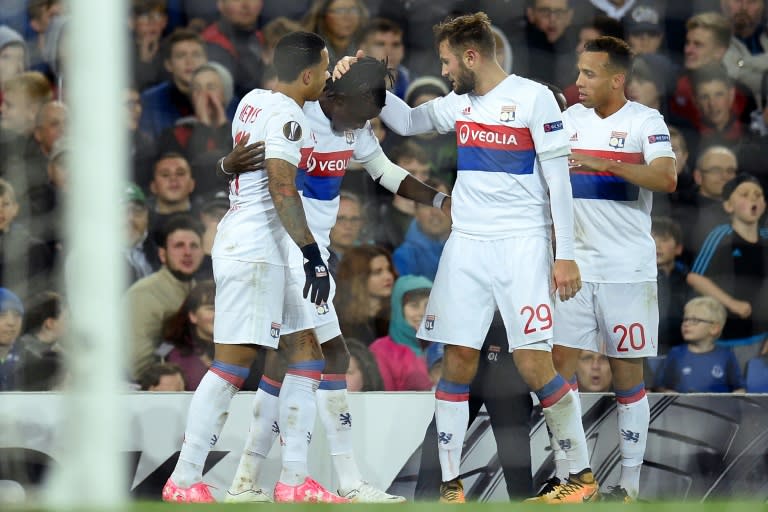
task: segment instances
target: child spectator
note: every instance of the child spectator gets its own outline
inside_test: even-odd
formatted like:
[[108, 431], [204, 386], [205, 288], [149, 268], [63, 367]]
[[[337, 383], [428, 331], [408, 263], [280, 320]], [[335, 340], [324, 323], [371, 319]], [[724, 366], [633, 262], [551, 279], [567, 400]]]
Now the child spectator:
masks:
[[377, 339], [370, 346], [370, 350], [376, 358], [386, 391], [426, 391], [432, 388], [424, 358], [424, 351], [421, 343], [416, 337], [416, 332], [423, 318], [432, 283], [428, 278], [406, 274], [396, 280], [391, 297], [391, 313], [388, 336]]
[[577, 361], [576, 374], [579, 392], [610, 392], [612, 384], [612, 372], [608, 358], [606, 355], [586, 350], [582, 350]]
[[686, 344], [673, 347], [659, 368], [657, 375], [656, 387], [661, 391], [673, 391], [683, 393], [700, 392], [721, 393], [745, 391], [740, 368], [735, 355], [730, 349], [715, 344], [726, 322], [726, 312], [724, 307], [712, 297], [697, 297], [688, 302], [685, 307], [681, 331]]
[[346, 374], [347, 386], [348, 391], [352, 392], [371, 391], [381, 391], [384, 389], [382, 379], [375, 359], [373, 355], [363, 343], [356, 339], [352, 338], [346, 338], [346, 342], [350, 355], [350, 360], [348, 369]]
[[0, 391], [10, 391], [16, 389], [19, 378], [19, 365], [21, 358], [21, 344], [17, 340], [21, 332], [24, 309], [21, 301], [16, 294], [6, 288], [0, 288]]
[[177, 392], [184, 391], [185, 386], [184, 379], [181, 369], [176, 364], [156, 363], [147, 368], [139, 378], [140, 390], [145, 391], [168, 392]]
[[68, 312], [62, 296], [52, 291], [45, 291], [33, 297], [27, 304], [24, 319], [25, 334], [16, 342], [21, 346], [21, 358], [18, 371], [19, 379], [17, 383], [19, 389], [26, 391], [48, 391], [58, 388], [64, 377], [62, 356], [64, 351], [61, 343], [68, 329]]
[[653, 217], [651, 230], [656, 246], [659, 317], [658, 342], [659, 354], [666, 354], [671, 346], [680, 344], [680, 325], [682, 320], [684, 304], [691, 298], [692, 292], [686, 281], [689, 269], [684, 263], [678, 260], [683, 251], [682, 236], [682, 231], [678, 223], [668, 217]]
[[721, 343], [733, 346], [742, 364], [755, 355], [768, 332], [768, 301], [766, 283], [768, 276], [768, 229], [758, 227], [766, 208], [766, 204], [762, 188], [758, 180], [752, 175], [741, 173], [723, 186], [723, 208], [731, 217], [730, 224], [719, 226], [711, 231], [696, 259], [687, 280], [696, 292], [716, 298], [729, 312], [728, 321], [723, 331]]
[[171, 348], [164, 360], [180, 367], [184, 379], [186, 391], [194, 391], [207, 371], [214, 358], [213, 327], [215, 310], [214, 306], [215, 286], [213, 281], [207, 280], [199, 283], [192, 289], [182, 305], [175, 314], [166, 320], [163, 325], [162, 337], [165, 342], [158, 350], [162, 350], [170, 343]]

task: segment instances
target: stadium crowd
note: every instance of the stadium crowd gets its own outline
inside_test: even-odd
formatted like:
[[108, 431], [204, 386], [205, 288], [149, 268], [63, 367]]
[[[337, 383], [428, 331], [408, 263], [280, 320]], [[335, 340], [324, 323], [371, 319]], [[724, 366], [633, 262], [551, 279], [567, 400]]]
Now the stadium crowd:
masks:
[[[129, 380], [142, 390], [194, 390], [212, 361], [214, 311], [211, 254], [217, 224], [229, 207], [226, 178], [216, 171], [217, 161], [231, 151], [231, 119], [240, 98], [253, 88], [270, 88], [276, 79], [272, 59], [275, 43], [286, 33], [303, 28], [325, 38], [332, 62], [359, 49], [386, 62], [392, 73], [391, 91], [413, 107], [449, 92], [433, 48], [432, 26], [448, 15], [485, 10], [493, 21], [499, 61], [506, 71], [561, 87], [569, 105], [579, 101], [575, 64], [586, 41], [605, 34], [626, 39], [637, 57], [626, 88], [627, 97], [664, 114], [676, 158], [677, 188], [673, 193], [654, 192], [653, 226], [658, 272], [659, 356], [648, 360], [645, 385], [650, 389], [684, 392], [768, 392], [768, 232], [763, 191], [768, 183], [768, 37], [765, 1], [537, 0], [462, 1], [350, 0], [132, 0], [126, 24], [131, 43], [131, 82], [124, 95], [131, 145], [130, 182], [125, 185], [126, 243], [124, 254], [130, 286], [124, 296], [131, 328]], [[0, 391], [57, 389], [66, 384], [67, 291], [60, 284], [68, 250], [59, 212], [66, 202], [68, 173], [66, 3], [55, 0], [7, 0], [0, 18], [0, 316], [6, 327], [0, 332]], [[379, 187], [352, 163], [343, 181], [339, 212], [330, 237], [330, 267], [338, 283], [336, 305], [343, 333], [350, 341], [349, 390], [430, 390], [438, 381], [441, 349], [423, 344], [415, 337], [451, 222], [438, 208], [421, 205]], [[375, 118], [371, 127], [390, 159], [434, 188], [449, 193], [456, 177], [456, 140], [452, 134], [396, 135]], [[611, 384], [598, 354], [583, 353], [577, 373], [581, 390], [608, 391]], [[242, 389], [255, 389], [260, 379], [256, 374]]]

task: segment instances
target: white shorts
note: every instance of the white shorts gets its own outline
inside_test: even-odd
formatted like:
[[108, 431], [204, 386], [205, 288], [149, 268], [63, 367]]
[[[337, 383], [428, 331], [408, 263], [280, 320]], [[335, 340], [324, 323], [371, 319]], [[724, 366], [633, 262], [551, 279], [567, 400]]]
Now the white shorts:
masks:
[[555, 345], [588, 350], [601, 353], [613, 358], [635, 358], [657, 356], [658, 319], [657, 282], [641, 282], [639, 283], [583, 283], [583, 287], [575, 297], [565, 302], [556, 299], [555, 308], [555, 327], [553, 341]]
[[550, 288], [553, 261], [551, 242], [543, 237], [519, 237], [496, 240], [479, 240], [462, 237], [452, 233], [444, 247], [424, 317], [417, 334], [419, 339], [481, 349], [495, 310], [499, 308], [507, 333], [510, 351], [521, 347], [549, 351], [553, 328], [553, 306]]
[[214, 342], [224, 344], [254, 344], [277, 349], [280, 335], [314, 328], [314, 305], [301, 296], [304, 283], [303, 272], [300, 282], [295, 279], [296, 274], [288, 267], [264, 263], [247, 262], [213, 257], [213, 271], [216, 284], [214, 332]]
[[[332, 339], [341, 335], [341, 331], [337, 314], [333, 302], [336, 290], [336, 283], [331, 275], [330, 284], [330, 294], [326, 305], [322, 307], [316, 306], [310, 303], [313, 310], [314, 328], [319, 344], [322, 344]], [[301, 283], [300, 290], [302, 293], [306, 277], [303, 267], [292, 267], [293, 279], [297, 282]]]

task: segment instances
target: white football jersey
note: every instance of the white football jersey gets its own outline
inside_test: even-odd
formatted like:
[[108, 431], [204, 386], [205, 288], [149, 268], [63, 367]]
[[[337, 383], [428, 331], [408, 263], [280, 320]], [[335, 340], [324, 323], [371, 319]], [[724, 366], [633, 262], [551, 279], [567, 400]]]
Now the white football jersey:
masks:
[[432, 123], [441, 134], [455, 129], [457, 136], [457, 179], [452, 192], [452, 210], [453, 230], [469, 237], [484, 239], [499, 239], [514, 236], [549, 235], [552, 222], [546, 183], [537, 163], [537, 157], [545, 159], [569, 154], [568, 138], [563, 127], [562, 116], [551, 92], [542, 84], [511, 74], [492, 90], [481, 96], [473, 94], [458, 95], [452, 92], [448, 95], [429, 102]]
[[[581, 168], [570, 169], [570, 177], [574, 200], [575, 255], [584, 282], [621, 283], [655, 281], [657, 272], [655, 243], [651, 235], [651, 221], [652, 191], [633, 184], [611, 173]], [[674, 157], [668, 129], [658, 111], [630, 101], [618, 111], [603, 120], [594, 111], [578, 103], [567, 109], [564, 118], [573, 153], [584, 153], [617, 161], [638, 164], [648, 164], [658, 157]]]
[[[282, 225], [268, 190], [268, 178], [266, 170], [238, 174], [230, 183], [230, 208], [219, 224], [212, 252], [213, 257], [255, 262], [265, 262], [278, 265], [301, 265], [300, 253]], [[281, 159], [298, 167], [302, 151], [310, 154], [313, 143], [310, 129], [303, 112], [296, 102], [281, 93], [266, 90], [256, 89], [249, 92], [239, 103], [232, 125], [232, 137], [236, 141], [246, 134], [250, 134], [250, 141], [265, 141], [265, 159]]]
[[315, 140], [313, 151], [303, 151], [296, 181], [297, 188], [301, 193], [308, 224], [325, 258], [329, 257], [330, 231], [336, 221], [339, 205], [339, 193], [342, 181], [351, 158], [364, 164], [379, 155], [382, 151], [369, 122], [361, 129], [336, 133], [331, 128], [331, 122], [321, 109], [319, 102], [305, 102], [303, 110]]

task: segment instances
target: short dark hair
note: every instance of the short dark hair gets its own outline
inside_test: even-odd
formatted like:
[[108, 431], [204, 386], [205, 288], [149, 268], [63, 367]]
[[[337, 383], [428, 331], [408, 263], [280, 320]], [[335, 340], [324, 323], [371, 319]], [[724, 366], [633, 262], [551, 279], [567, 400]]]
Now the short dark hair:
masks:
[[381, 33], [392, 33], [402, 35], [403, 31], [400, 26], [389, 18], [377, 17], [370, 20], [370, 21], [363, 29], [361, 33], [361, 40], [363, 41], [372, 34]]
[[679, 223], [670, 217], [664, 216], [654, 216], [652, 219], [652, 226], [651, 230], [652, 234], [664, 237], [671, 237], [676, 243], [681, 244], [683, 243], [683, 238], [682, 229]]
[[201, 239], [205, 230], [201, 221], [187, 213], [178, 213], [170, 216], [156, 231], [156, 243], [158, 247], [167, 249], [167, 241], [169, 236], [176, 231], [183, 230], [193, 231], [199, 235]]
[[205, 44], [199, 33], [193, 30], [186, 28], [177, 28], [169, 35], [164, 39], [162, 43], [163, 59], [166, 60], [170, 59], [173, 47], [180, 42], [189, 41], [195, 42], [200, 45], [204, 52], [206, 52]]
[[316, 33], [300, 31], [301, 32], [292, 32], [282, 37], [277, 43], [275, 47], [274, 63], [279, 81], [284, 82], [293, 82], [302, 71], [320, 62], [322, 50], [327, 47], [325, 41]]
[[25, 305], [25, 313], [24, 320], [25, 332], [36, 334], [40, 332], [46, 320], [50, 318], [59, 318], [64, 308], [64, 304], [63, 297], [58, 293], [51, 291], [43, 291], [31, 298]]
[[336, 80], [329, 80], [327, 86], [327, 95], [343, 98], [345, 100], [370, 100], [379, 109], [384, 107], [386, 96], [387, 78], [393, 79], [384, 62], [371, 57], [364, 57], [350, 67], [349, 71]]
[[733, 81], [728, 74], [724, 64], [717, 62], [705, 65], [693, 71], [691, 74], [692, 83], [695, 95], [696, 90], [702, 85], [709, 82], [718, 81], [724, 84], [729, 88], [733, 86]]
[[612, 67], [627, 73], [631, 70], [634, 54], [629, 46], [624, 40], [610, 36], [601, 36], [585, 43], [584, 48], [584, 52], [603, 52], [608, 54], [609, 64]]
[[396, 163], [404, 159], [412, 159], [425, 164], [429, 164], [430, 160], [427, 151], [414, 141], [409, 140], [405, 140], [392, 149], [389, 156], [392, 161]]
[[162, 376], [179, 374], [186, 385], [183, 371], [178, 365], [170, 363], [156, 363], [152, 365], [140, 375], [138, 381], [141, 390], [147, 391], [151, 387], [158, 385]]
[[490, 20], [484, 11], [472, 14], [450, 17], [433, 27], [435, 45], [439, 47], [441, 42], [447, 41], [452, 49], [463, 51], [470, 47], [476, 48], [481, 55], [488, 57], [495, 55], [496, 47]]

